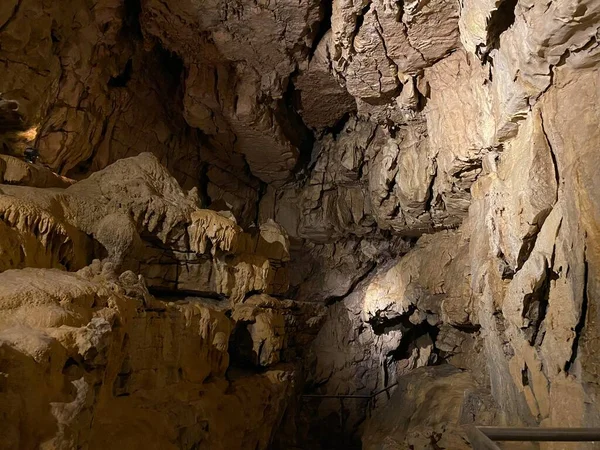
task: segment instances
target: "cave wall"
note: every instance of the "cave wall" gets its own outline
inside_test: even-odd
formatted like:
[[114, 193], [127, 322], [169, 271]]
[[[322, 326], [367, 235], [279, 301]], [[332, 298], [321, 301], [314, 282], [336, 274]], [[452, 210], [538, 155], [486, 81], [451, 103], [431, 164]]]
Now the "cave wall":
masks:
[[[92, 5], [83, 1], [7, 0], [0, 7], [0, 210], [0, 272], [15, 289], [32, 276], [73, 277], [92, 293], [116, 285], [119, 301], [87, 304], [74, 326], [88, 341], [92, 322], [110, 313], [104, 345], [90, 356], [57, 331], [67, 322], [27, 322], [28, 302], [14, 306], [11, 292], [1, 302], [3, 310], [18, 311], [3, 323], [3, 372], [15, 378], [44, 380], [43, 429], [28, 442], [15, 429], [33, 424], [25, 383], [6, 382], [0, 392], [21, 405], [18, 419], [5, 427], [18, 448], [64, 448], [84, 442], [101, 447], [106, 430], [123, 419], [110, 416], [113, 409], [142, 408], [174, 410], [128, 424], [138, 433], [115, 438], [181, 449], [209, 442], [216, 448], [288, 448], [308, 439], [313, 449], [362, 428], [365, 448], [391, 438], [390, 445], [467, 445], [459, 427], [447, 427], [448, 422], [597, 426], [597, 357], [598, 236], [599, 60], [600, 5], [593, 0], [543, 1], [516, 0], [412, 1], [220, 1], [101, 0]], [[429, 389], [410, 376], [417, 368], [438, 381], [459, 412], [441, 417], [391, 415], [406, 389]], [[375, 400], [381, 426], [372, 426], [365, 402], [347, 403], [341, 416], [337, 400], [299, 400], [299, 391], [323, 394], [369, 394], [398, 382], [400, 387]], [[194, 362], [168, 359], [171, 352], [221, 353], [209, 375], [199, 376]], [[262, 428], [237, 420], [223, 424], [217, 411], [264, 411]], [[121, 368], [149, 339], [162, 355], [147, 356], [154, 367]], [[183, 305], [201, 297], [201, 310], [220, 318], [199, 330]], [[145, 301], [134, 308], [136, 296], [126, 292], [133, 279], [117, 281], [120, 273], [141, 275]], [[485, 407], [472, 413], [452, 389], [454, 379]], [[62, 304], [76, 302], [82, 293], [52, 294], [53, 282], [38, 289]], [[39, 149], [40, 164], [23, 163], [21, 156], [29, 145]], [[134, 384], [118, 395], [119, 371], [133, 374]], [[140, 438], [160, 420], [166, 438]], [[447, 364], [466, 372], [466, 376], [421, 367]], [[191, 393], [170, 406], [169, 389]], [[188, 403], [196, 404], [193, 417], [179, 409]], [[228, 329], [215, 342], [216, 322]], [[187, 334], [197, 347], [178, 347]], [[90, 275], [108, 264], [102, 279]], [[138, 337], [123, 348], [124, 334]], [[20, 347], [30, 334], [38, 341]], [[238, 426], [247, 434], [230, 434]]]
[[[303, 354], [318, 330], [325, 313], [323, 305], [270, 297], [287, 289], [288, 238], [283, 228], [269, 221], [253, 232], [244, 232], [228, 214], [201, 208], [196, 189], [186, 192], [150, 152], [121, 160], [68, 187], [43, 188], [25, 185], [28, 180], [41, 181], [34, 170], [17, 184], [3, 184], [0, 188], [0, 257], [2, 262], [0, 304], [0, 417], [0, 448], [188, 448], [267, 448], [299, 384]], [[15, 175], [22, 161], [4, 155], [6, 173]]]

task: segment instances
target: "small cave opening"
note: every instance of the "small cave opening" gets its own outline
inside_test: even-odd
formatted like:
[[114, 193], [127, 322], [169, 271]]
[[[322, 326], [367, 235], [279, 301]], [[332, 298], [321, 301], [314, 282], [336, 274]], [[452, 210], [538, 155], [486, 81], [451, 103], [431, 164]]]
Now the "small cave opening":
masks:
[[183, 59], [176, 53], [163, 46], [161, 43], [156, 43], [152, 53], [153, 53], [155, 62], [153, 67], [157, 73], [163, 76], [164, 80], [163, 82], [168, 89], [167, 95], [171, 95], [181, 90], [182, 80], [184, 73], [185, 65]]
[[155, 297], [167, 301], [175, 302], [181, 300], [199, 299], [200, 300], [204, 299], [222, 301], [226, 301], [227, 297], [221, 294], [218, 294], [211, 291], [203, 291], [190, 289], [174, 288], [159, 285], [153, 286], [148, 286], [148, 291]]
[[372, 328], [375, 335], [381, 335], [386, 334], [392, 331], [399, 330], [403, 331], [411, 325], [406, 315], [399, 315], [391, 317], [386, 317], [378, 315], [373, 317], [367, 322]]
[[59, 32], [55, 26], [57, 24], [53, 23], [53, 27], [51, 30], [51, 40], [53, 44], [54, 45], [55, 45], [61, 42], [61, 40]]
[[230, 337], [229, 344], [230, 364], [227, 372], [229, 379], [234, 379], [245, 374], [261, 373], [266, 370], [260, 364], [260, 349], [256, 352], [254, 340], [249, 329], [250, 323], [246, 322], [238, 322], [235, 327]]
[[[426, 320], [423, 322], [415, 325], [409, 322], [410, 326], [406, 327], [399, 345], [395, 350], [389, 353], [389, 357], [394, 360], [401, 360], [409, 358], [411, 356], [410, 351], [421, 337], [426, 336], [430, 337], [433, 348], [433, 354], [437, 356], [438, 352], [435, 346], [436, 340], [439, 333], [439, 328], [430, 324]], [[440, 358], [435, 357], [429, 361], [442, 362]]]

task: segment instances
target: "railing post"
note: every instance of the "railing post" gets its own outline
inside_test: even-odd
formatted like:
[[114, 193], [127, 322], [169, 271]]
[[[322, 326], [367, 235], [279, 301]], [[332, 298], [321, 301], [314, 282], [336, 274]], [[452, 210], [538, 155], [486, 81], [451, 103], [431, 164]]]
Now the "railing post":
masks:
[[343, 446], [345, 443], [345, 437], [344, 430], [345, 426], [344, 415], [344, 406], [343, 397], [339, 397], [340, 405], [340, 428], [341, 432], [340, 432], [342, 443]]

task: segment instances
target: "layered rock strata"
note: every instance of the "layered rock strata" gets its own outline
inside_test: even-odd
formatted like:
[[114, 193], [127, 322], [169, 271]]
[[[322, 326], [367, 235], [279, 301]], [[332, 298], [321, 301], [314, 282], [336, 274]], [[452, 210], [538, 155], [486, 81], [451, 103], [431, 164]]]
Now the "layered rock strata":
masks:
[[[286, 262], [289, 258], [287, 235], [275, 223], [266, 223], [253, 234], [244, 233], [226, 214], [200, 208], [195, 190], [185, 194], [152, 154], [122, 160], [67, 188], [41, 188], [19, 185], [2, 185], [2, 225], [0, 291], [0, 341], [2, 448], [167, 448], [267, 448], [293, 394], [301, 374], [299, 363], [324, 316], [322, 305], [277, 299], [266, 294], [287, 289]], [[22, 184], [40, 181], [33, 177], [17, 180]], [[39, 167], [29, 165], [32, 175]]]

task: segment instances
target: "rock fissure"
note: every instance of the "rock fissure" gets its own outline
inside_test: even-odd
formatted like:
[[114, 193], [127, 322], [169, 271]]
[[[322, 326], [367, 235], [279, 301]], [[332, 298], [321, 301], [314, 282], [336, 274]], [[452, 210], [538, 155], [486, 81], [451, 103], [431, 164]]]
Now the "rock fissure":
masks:
[[596, 1], [526, 3], [515, 0], [491, 1], [284, 0], [270, 1], [109, 0], [61, 2], [5, 0], [0, 8], [0, 244], [0, 449], [141, 448], [234, 450], [471, 449], [463, 425], [597, 427], [600, 366], [596, 353], [600, 231], [598, 97], [600, 7]]
[[14, 4], [12, 11], [11, 11], [9, 16], [3, 22], [0, 26], [0, 33], [2, 33], [10, 24], [17, 16], [23, 0], [17, 0]]

